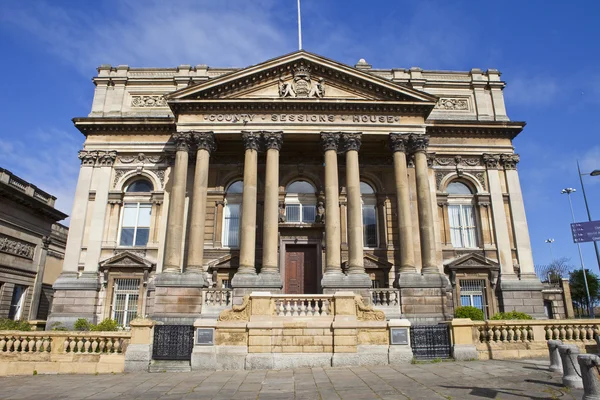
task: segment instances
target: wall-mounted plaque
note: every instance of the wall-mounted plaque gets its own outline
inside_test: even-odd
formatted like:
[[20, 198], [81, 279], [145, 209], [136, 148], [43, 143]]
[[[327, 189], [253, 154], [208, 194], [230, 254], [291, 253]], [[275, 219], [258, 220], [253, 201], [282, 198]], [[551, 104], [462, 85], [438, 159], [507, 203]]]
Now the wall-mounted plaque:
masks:
[[407, 345], [409, 344], [408, 333], [408, 328], [391, 328], [390, 330], [391, 342], [392, 345]]
[[197, 328], [196, 333], [196, 345], [214, 345], [214, 328]]

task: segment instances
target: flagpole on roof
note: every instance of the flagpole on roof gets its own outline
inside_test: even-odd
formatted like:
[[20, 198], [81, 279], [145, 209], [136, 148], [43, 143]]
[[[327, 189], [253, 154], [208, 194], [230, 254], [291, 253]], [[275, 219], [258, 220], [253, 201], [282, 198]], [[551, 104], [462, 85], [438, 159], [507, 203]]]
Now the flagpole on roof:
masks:
[[297, 0], [298, 14], [298, 36], [299, 46], [299, 50], [302, 50], [302, 38], [301, 21], [301, 17], [300, 0]]

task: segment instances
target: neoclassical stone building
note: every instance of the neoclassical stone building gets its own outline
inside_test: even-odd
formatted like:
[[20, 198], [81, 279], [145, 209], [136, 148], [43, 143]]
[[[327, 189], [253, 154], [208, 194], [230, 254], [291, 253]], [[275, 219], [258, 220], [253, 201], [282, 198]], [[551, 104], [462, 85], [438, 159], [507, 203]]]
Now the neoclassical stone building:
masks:
[[212, 305], [230, 306], [228, 301], [205, 296], [233, 296], [234, 304], [251, 291], [309, 295], [351, 289], [383, 308], [417, 322], [449, 319], [458, 305], [474, 305], [490, 316], [499, 311], [515, 309], [543, 317], [542, 285], [535, 274], [513, 140], [526, 124], [508, 119], [503, 97], [504, 84], [497, 70], [427, 71], [420, 69], [374, 69], [362, 59], [353, 68], [303, 50], [242, 69], [182, 65], [176, 68], [99, 67], [91, 114], [73, 121], [87, 139], [79, 155], [82, 161], [62, 274], [54, 286], [57, 298], [50, 318], [68, 323], [81, 316], [96, 320], [111, 317], [126, 325], [138, 313], [169, 323], [190, 324]]

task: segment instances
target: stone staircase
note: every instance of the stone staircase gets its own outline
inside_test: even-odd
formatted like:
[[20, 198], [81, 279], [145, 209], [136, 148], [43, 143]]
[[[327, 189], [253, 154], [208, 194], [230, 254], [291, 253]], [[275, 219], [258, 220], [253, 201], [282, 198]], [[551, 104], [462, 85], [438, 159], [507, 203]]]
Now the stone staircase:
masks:
[[150, 366], [149, 364], [148, 372], [152, 373], [169, 372], [187, 372], [191, 371], [191, 366], [188, 360], [179, 361], [181, 360], [152, 360]]

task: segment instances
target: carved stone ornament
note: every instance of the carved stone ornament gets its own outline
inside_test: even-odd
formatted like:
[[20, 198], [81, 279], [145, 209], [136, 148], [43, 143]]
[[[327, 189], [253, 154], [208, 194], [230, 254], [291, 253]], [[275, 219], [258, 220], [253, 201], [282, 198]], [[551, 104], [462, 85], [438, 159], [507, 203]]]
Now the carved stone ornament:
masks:
[[266, 149], [274, 149], [280, 151], [282, 146], [283, 140], [283, 135], [282, 131], [273, 132], [266, 131], [262, 133]]
[[410, 153], [424, 152], [427, 150], [429, 143], [429, 137], [422, 135], [411, 134], [409, 137], [408, 145]]
[[215, 151], [217, 146], [216, 145], [214, 134], [211, 130], [208, 132], [192, 132], [191, 135], [193, 141], [196, 146], [197, 150], [203, 149], [211, 153]]
[[333, 150], [337, 152], [339, 144], [340, 137], [340, 133], [328, 132], [322, 132], [321, 135], [321, 142], [323, 149], [324, 153], [325, 152], [329, 150]]
[[506, 170], [514, 170], [516, 169], [516, 165], [520, 160], [520, 156], [517, 154], [501, 154], [500, 159], [500, 161]]
[[297, 98], [309, 98], [313, 97], [320, 98], [324, 97], [325, 93], [325, 88], [324, 79], [320, 78], [316, 81], [311, 79], [311, 72], [309, 67], [302, 65], [300, 65], [293, 69], [293, 78], [292, 82], [285, 82], [281, 76], [279, 79], [278, 85], [279, 93], [279, 97], [286, 98], [286, 97]]
[[13, 255], [31, 260], [33, 259], [35, 251], [35, 245], [25, 242], [6, 236], [0, 236], [0, 252], [7, 253]]
[[500, 155], [496, 154], [490, 154], [487, 153], [483, 154], [483, 161], [487, 169], [498, 169], [498, 165], [500, 160]]
[[179, 151], [185, 151], [185, 152], [189, 151], [190, 144], [191, 134], [190, 132], [175, 132], [172, 136], [174, 143], [175, 141], [176, 150]]
[[360, 321], [384, 321], [386, 320], [384, 312], [379, 310], [375, 310], [372, 306], [368, 306], [363, 303], [362, 296], [355, 296], [356, 309], [357, 313], [357, 319]]
[[141, 107], [145, 108], [162, 107], [167, 107], [167, 103], [162, 95], [133, 95], [131, 102], [131, 107]]
[[94, 151], [79, 150], [78, 157], [80, 158], [82, 165], [89, 166], [112, 166], [116, 160], [117, 152], [113, 150], [92, 150]]
[[408, 135], [407, 134], [397, 133], [390, 133], [389, 138], [389, 145], [392, 152], [406, 152], [408, 139]]
[[120, 156], [119, 161], [124, 164], [137, 163], [143, 164], [144, 163], [154, 163], [154, 164], [162, 162], [164, 159], [164, 157], [160, 155], [156, 156], [147, 156], [143, 153], [139, 153], [134, 156]]
[[447, 110], [454, 111], [469, 111], [469, 104], [468, 99], [464, 98], [440, 98], [437, 103], [435, 107], [437, 109]]
[[258, 132], [244, 131], [242, 131], [242, 141], [245, 149], [248, 150], [253, 150], [258, 151], [260, 147], [260, 136]]
[[474, 174], [475, 178], [480, 182], [484, 190], [487, 190], [486, 180], [485, 177], [485, 173], [483, 172], [478, 172]]
[[441, 184], [444, 178], [448, 175], [452, 174], [454, 172], [450, 171], [437, 171], [435, 172], [436, 184], [437, 190], [441, 191]]
[[325, 223], [325, 209], [323, 201], [318, 201], [316, 211], [315, 223]]
[[359, 151], [361, 146], [361, 133], [343, 133], [342, 135], [344, 147], [344, 152], [351, 151]]
[[250, 317], [251, 309], [251, 301], [249, 295], [243, 297], [243, 301], [241, 305], [233, 305], [231, 309], [227, 309], [221, 312], [218, 318], [218, 321], [249, 321]]

